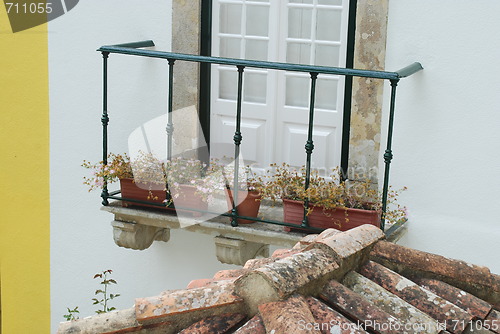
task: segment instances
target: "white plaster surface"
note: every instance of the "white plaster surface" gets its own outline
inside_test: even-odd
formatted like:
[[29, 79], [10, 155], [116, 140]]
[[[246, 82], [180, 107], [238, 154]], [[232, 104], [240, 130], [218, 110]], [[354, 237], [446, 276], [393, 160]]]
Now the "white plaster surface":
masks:
[[[471, 263], [488, 266], [495, 273], [500, 273], [500, 262], [497, 257], [500, 252], [499, 196], [500, 182], [500, 78], [499, 45], [495, 41], [499, 27], [497, 14], [500, 10], [500, 2], [492, 0], [481, 2], [446, 0], [441, 1], [425, 0], [390, 0], [386, 64], [387, 70], [396, 70], [418, 60], [425, 70], [400, 82], [397, 95], [393, 148], [394, 158], [391, 168], [391, 183], [398, 187], [406, 185], [409, 189], [402, 199], [409, 206], [410, 220], [409, 231], [400, 243], [414, 248], [464, 260]], [[384, 120], [387, 121], [389, 98], [387, 93], [384, 102]], [[390, 90], [386, 85], [385, 92]]]
[[[150, 0], [146, 2], [134, 0], [81, 1], [67, 14], [49, 23], [51, 171], [51, 322], [54, 333], [67, 307], [79, 306], [80, 317], [90, 316], [97, 309], [91, 302], [99, 281], [92, 278], [95, 273], [108, 269], [114, 270], [112, 277], [119, 282], [111, 290], [122, 295], [110, 304], [120, 309], [130, 308], [136, 298], [156, 295], [166, 289], [184, 288], [191, 279], [210, 277], [218, 270], [236, 267], [221, 264], [216, 260], [213, 238], [207, 235], [177, 230], [171, 232], [171, 239], [168, 243], [156, 242], [146, 251], [133, 251], [114, 245], [111, 223], [113, 216], [100, 210], [99, 192], [88, 193], [81, 180], [86, 171], [80, 165], [83, 159], [101, 161], [102, 57], [96, 50], [101, 45], [154, 39], [158, 50], [171, 50], [171, 1]], [[126, 151], [128, 135], [143, 122], [166, 113], [168, 67], [165, 61], [111, 54], [109, 62], [109, 116], [110, 150], [118, 153]]]
[[[490, 267], [494, 273], [500, 273], [500, 226], [498, 217], [500, 180], [500, 64], [498, 57], [500, 46], [496, 40], [500, 2], [489, 0], [481, 3], [450, 0], [398, 0], [390, 2], [386, 62], [386, 69], [394, 70], [419, 60], [426, 70], [401, 82], [398, 91], [393, 148], [394, 158], [391, 169], [391, 183], [397, 187], [405, 185], [410, 188], [401, 200], [409, 206], [411, 221], [407, 235], [400, 242], [404, 245]], [[231, 267], [217, 261], [212, 237], [173, 229], [169, 243], [155, 243], [147, 250], [138, 252], [117, 247], [112, 240], [111, 214], [101, 211], [98, 193], [88, 193], [80, 181], [85, 172], [80, 166], [83, 159], [96, 161], [101, 159], [101, 55], [95, 51], [101, 45], [151, 39], [155, 41], [159, 50], [170, 50], [171, 1], [152, 0], [145, 2], [134, 0], [82, 1], [67, 14], [49, 23], [51, 166], [51, 303], [53, 332], [68, 307], [80, 306], [81, 316], [91, 315], [96, 308], [90, 304], [97, 284], [92, 275], [104, 269], [114, 269], [113, 277], [120, 283], [112, 291], [123, 294], [112, 303], [119, 309], [129, 308], [137, 297], [153, 296], [163, 290], [185, 287], [191, 279], [210, 277], [218, 270]], [[109, 70], [110, 151], [125, 152], [129, 133], [143, 122], [166, 113], [167, 67], [165, 61], [110, 55]], [[385, 93], [384, 109], [386, 122], [389, 100]]]

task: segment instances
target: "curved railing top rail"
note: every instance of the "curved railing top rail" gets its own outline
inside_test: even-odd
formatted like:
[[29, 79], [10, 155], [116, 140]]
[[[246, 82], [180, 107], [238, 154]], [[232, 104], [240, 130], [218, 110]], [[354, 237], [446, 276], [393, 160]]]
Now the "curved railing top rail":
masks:
[[224, 65], [240, 66], [256, 68], [294, 71], [311, 73], [318, 73], [362, 77], [366, 77], [379, 79], [396, 80], [409, 76], [423, 69], [422, 65], [416, 62], [404, 68], [394, 72], [369, 70], [307, 65], [275, 62], [229, 58], [204, 56], [152, 50], [136, 49], [138, 48], [155, 46], [154, 42], [150, 40], [145, 41], [105, 46], [101, 47], [96, 51], [120, 54], [140, 56], [156, 58], [177, 60]]

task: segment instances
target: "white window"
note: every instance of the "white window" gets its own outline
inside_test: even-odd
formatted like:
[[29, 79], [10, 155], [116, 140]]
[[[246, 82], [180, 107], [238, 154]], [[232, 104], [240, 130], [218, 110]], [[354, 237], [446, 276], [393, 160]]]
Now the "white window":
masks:
[[[214, 56], [340, 67], [345, 67], [345, 61], [348, 18], [348, 0], [213, 0], [212, 52]], [[309, 74], [246, 68], [244, 74], [244, 84], [241, 131], [243, 136], [241, 151], [246, 162], [264, 168], [270, 163], [286, 162], [296, 166], [305, 164], [305, 145], [307, 137], [310, 90]], [[314, 148], [312, 164], [315, 169], [330, 169], [340, 164], [344, 82], [344, 77], [319, 75], [317, 83], [314, 125]], [[211, 120], [211, 142], [212, 152], [220, 156], [233, 154], [231, 145], [235, 127], [237, 85], [237, 71], [235, 67], [212, 65]]]

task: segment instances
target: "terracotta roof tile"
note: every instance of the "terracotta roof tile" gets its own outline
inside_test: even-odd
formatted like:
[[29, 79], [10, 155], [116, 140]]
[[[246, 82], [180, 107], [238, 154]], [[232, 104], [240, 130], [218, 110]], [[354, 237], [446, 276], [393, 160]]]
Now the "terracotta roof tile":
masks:
[[166, 291], [155, 297], [137, 299], [135, 308], [99, 315], [60, 324], [58, 334], [94, 334], [98, 333], [117, 334], [135, 333], [140, 334], [209, 333], [233, 332], [238, 334], [281, 333], [334, 333], [338, 334], [367, 333], [358, 325], [367, 326], [370, 333], [417, 333], [421, 334], [470, 333], [490, 333], [489, 328], [500, 334], [500, 278], [485, 268], [392, 244], [382, 240], [383, 234], [373, 226], [364, 226], [345, 232], [327, 230], [318, 235], [310, 235], [304, 238], [291, 250], [279, 250], [269, 258], [248, 261], [243, 269], [219, 271], [212, 279], [192, 280], [187, 289]]
[[196, 279], [198, 280], [193, 280], [188, 283], [187, 288], [188, 289], [192, 289], [196, 288], [205, 287], [211, 284], [216, 280], [212, 279]]
[[492, 310], [490, 314], [486, 317], [485, 322], [485, 327], [489, 328], [492, 331], [496, 333], [500, 334], [500, 312], [497, 310]]
[[371, 255], [372, 259], [401, 274], [408, 277], [419, 276], [438, 279], [470, 293], [494, 305], [500, 305], [500, 277], [491, 273], [488, 268], [467, 263], [462, 261], [450, 259], [439, 255], [424, 252], [397, 245], [389, 242], [381, 241], [376, 244], [373, 249]]
[[358, 294], [352, 291], [337, 281], [332, 280], [325, 286], [319, 297], [324, 300], [333, 307], [340, 310], [351, 318], [364, 324], [367, 328], [376, 333], [399, 334], [400, 330], [403, 326], [399, 320], [388, 313], [382, 310]]
[[488, 303], [478, 298], [473, 295], [439, 280], [422, 278], [416, 278], [414, 281], [423, 287], [430, 291], [454, 304], [472, 315], [476, 318], [483, 319], [490, 313], [492, 306]]
[[395, 317], [405, 324], [411, 324], [407, 327], [414, 333], [429, 334], [436, 334], [440, 332], [435, 320], [426, 314], [374, 282], [363, 276], [355, 272], [350, 272], [343, 280], [344, 285], [367, 299], [379, 308]]
[[259, 313], [265, 325], [266, 331], [268, 333], [285, 333], [289, 334], [300, 333], [322, 334], [319, 330], [315, 330], [314, 327], [315, 320], [306, 301], [302, 296], [294, 296], [289, 298], [285, 301], [275, 302], [259, 305]]
[[372, 225], [363, 225], [358, 228], [346, 231], [347, 232], [329, 234], [322, 236], [321, 235], [309, 246], [305, 249], [319, 248], [330, 251], [335, 258], [339, 261], [344, 260], [366, 249], [385, 237], [385, 236], [381, 230]]
[[143, 333], [154, 334], [159, 334], [176, 333], [176, 327], [173, 323], [169, 322], [161, 322], [147, 325], [140, 325], [119, 330], [112, 331], [101, 333], [104, 334], [139, 334]]
[[412, 281], [377, 263], [370, 261], [361, 267], [360, 272], [363, 275], [414, 306], [423, 312], [428, 314], [435, 319], [446, 324], [447, 330], [453, 333], [462, 333], [465, 328], [465, 325], [471, 321], [473, 317], [460, 308], [431, 292], [421, 287]]
[[358, 324], [354, 323], [335, 310], [313, 297], [308, 297], [306, 300], [315, 320], [316, 327], [320, 330], [322, 334], [329, 334], [333, 333], [344, 334], [363, 334], [368, 333]]
[[384, 233], [379, 229], [372, 225], [364, 225], [357, 228], [341, 233], [336, 233], [335, 229], [333, 233], [326, 233], [319, 235], [315, 242], [308, 246], [305, 250], [314, 249], [321, 249], [330, 254], [336, 260], [340, 267], [340, 269], [334, 278], [341, 279], [346, 273], [359, 267], [361, 263], [365, 262], [373, 245], [385, 237]]
[[470, 322], [464, 331], [463, 334], [493, 334], [495, 333], [489, 330], [479, 321], [472, 321], [471, 324]]
[[274, 258], [281, 259], [300, 252], [302, 250], [298, 249], [278, 249], [274, 251], [271, 257]]
[[[296, 243], [292, 249], [301, 249], [311, 244], [318, 235], [316, 234], [311, 234], [304, 236], [304, 237]], [[327, 231], [326, 229], [325, 231]]]
[[208, 317], [201, 320], [193, 324], [187, 328], [179, 332], [179, 334], [212, 334], [214, 333], [223, 334], [228, 332], [241, 322], [245, 317], [245, 315], [237, 313], [233, 314], [229, 313]]
[[103, 333], [124, 330], [131, 328], [136, 328], [140, 326], [135, 317], [135, 311], [132, 307], [131, 309], [127, 309], [95, 315], [91, 317], [85, 318], [75, 321], [64, 322], [60, 324], [57, 333], [60, 334], [70, 333], [87, 334]]
[[263, 322], [260, 316], [256, 315], [237, 330], [234, 334], [265, 334], [266, 332]]
[[225, 270], [219, 271], [214, 275], [213, 279], [220, 280], [233, 278], [237, 278], [243, 275], [248, 272], [249, 272], [249, 270], [241, 269], [232, 269], [230, 270]]
[[317, 285], [321, 286], [321, 282], [318, 281], [326, 278], [339, 267], [328, 254], [321, 250], [313, 249], [314, 250], [304, 251], [263, 266], [241, 277], [235, 282], [236, 292], [246, 300], [253, 312], [256, 311], [256, 306], [262, 302], [275, 301], [282, 299], [300, 289], [310, 288], [314, 289]]
[[235, 310], [229, 306], [243, 307], [243, 300], [234, 293], [234, 286], [232, 282], [228, 281], [224, 281], [218, 285], [211, 285], [207, 287], [185, 290], [180, 290], [154, 297], [137, 299], [135, 305], [136, 317], [139, 322], [147, 322], [152, 320], [161, 319], [167, 321], [174, 316], [188, 312], [190, 317], [194, 316], [194, 311], [201, 311], [213, 308], [217, 308], [223, 312], [228, 312], [228, 310]]
[[245, 264], [243, 268], [246, 270], [251, 270], [259, 268], [267, 264], [272, 263], [278, 260], [279, 259], [275, 258], [269, 257], [271, 258], [261, 258], [248, 260]]

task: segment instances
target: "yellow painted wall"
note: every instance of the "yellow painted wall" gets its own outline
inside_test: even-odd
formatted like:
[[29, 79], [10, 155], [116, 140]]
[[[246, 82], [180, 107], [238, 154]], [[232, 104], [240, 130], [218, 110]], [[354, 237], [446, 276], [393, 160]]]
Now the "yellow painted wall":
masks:
[[49, 189], [49, 117], [48, 84], [48, 49], [46, 24], [21, 32], [13, 34], [10, 28], [4, 6], [0, 3], [0, 180], [0, 261], [2, 334], [41, 334], [50, 332], [50, 212]]

